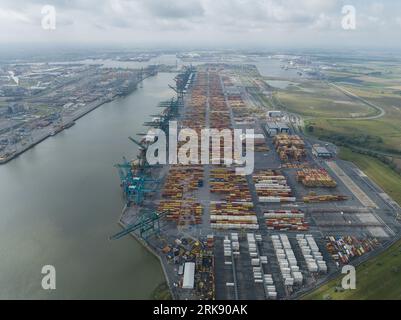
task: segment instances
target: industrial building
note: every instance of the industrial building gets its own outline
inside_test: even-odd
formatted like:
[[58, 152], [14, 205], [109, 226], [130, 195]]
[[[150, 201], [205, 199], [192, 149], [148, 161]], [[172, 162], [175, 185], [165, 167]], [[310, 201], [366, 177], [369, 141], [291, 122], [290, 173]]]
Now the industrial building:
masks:
[[267, 114], [268, 117], [273, 118], [281, 118], [283, 115], [281, 111], [277, 110], [271, 110], [273, 111], [268, 111]]
[[312, 151], [313, 155], [320, 158], [332, 158], [333, 156], [332, 152], [331, 152], [324, 147], [318, 145], [314, 145], [316, 146], [313, 146]]
[[195, 263], [193, 262], [189, 262], [185, 263], [184, 271], [183, 284], [182, 288], [185, 289], [193, 289], [194, 287], [194, 283], [195, 267]]
[[290, 131], [290, 129], [286, 123], [273, 121], [268, 121], [265, 127], [266, 133], [267, 131], [268, 136], [274, 136], [279, 134], [286, 133], [288, 134]]

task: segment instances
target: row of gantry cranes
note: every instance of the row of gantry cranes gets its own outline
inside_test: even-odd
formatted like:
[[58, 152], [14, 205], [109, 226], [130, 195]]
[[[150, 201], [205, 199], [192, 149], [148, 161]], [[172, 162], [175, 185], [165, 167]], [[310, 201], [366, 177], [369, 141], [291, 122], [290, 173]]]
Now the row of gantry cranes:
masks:
[[[147, 148], [156, 141], [148, 135], [140, 132], [141, 140], [129, 137], [129, 140], [136, 144], [139, 148], [139, 153], [136, 160], [129, 161], [123, 156], [123, 162], [114, 166], [118, 169], [122, 189], [127, 208], [135, 206], [139, 208], [143, 205], [146, 196], [152, 194], [157, 191], [161, 183], [160, 179], [153, 178], [151, 170], [161, 166], [159, 165], [150, 165], [146, 158]], [[174, 80], [175, 86], [168, 86], [175, 92], [176, 96], [169, 100], [160, 103], [159, 107], [164, 109], [159, 115], [152, 115], [152, 121], [143, 123], [146, 126], [155, 129], [159, 129], [168, 134], [169, 130], [169, 122], [176, 119], [184, 105], [184, 98], [185, 94], [194, 80], [196, 70], [192, 66], [184, 68], [183, 72], [177, 75]], [[135, 222], [129, 225], [122, 231], [112, 236], [110, 239], [118, 239], [130, 233], [139, 231], [139, 235], [145, 240], [149, 235], [160, 232], [160, 219], [165, 214], [143, 208], [137, 216]]]

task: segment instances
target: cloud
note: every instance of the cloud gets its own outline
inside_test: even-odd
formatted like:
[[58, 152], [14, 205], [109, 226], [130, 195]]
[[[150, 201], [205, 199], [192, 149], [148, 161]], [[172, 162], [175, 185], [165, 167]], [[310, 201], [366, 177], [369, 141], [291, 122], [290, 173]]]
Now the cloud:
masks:
[[204, 10], [202, 5], [200, 1], [194, 0], [179, 0], [169, 1], [149, 0], [145, 0], [144, 5], [148, 10], [152, 16], [163, 18], [171, 19], [180, 18], [186, 18], [199, 17], [204, 15]]
[[30, 23], [31, 21], [30, 17], [24, 13], [19, 11], [6, 8], [1, 8], [0, 6], [0, 20], [4, 21], [22, 23]]
[[[319, 44], [322, 39], [329, 43], [339, 42], [344, 35], [341, 26], [343, 0], [52, 0], [2, 0], [0, 6], [0, 29], [5, 30], [13, 30], [13, 37], [7, 32], [0, 33], [0, 42], [32, 40], [40, 42], [44, 38], [62, 42], [110, 42], [133, 43], [147, 42], [160, 43], [179, 43], [198, 44], [209, 42], [232, 44], [257, 42], [282, 44], [288, 43]], [[394, 0], [379, 1], [375, 0], [354, 0], [357, 11], [357, 30], [351, 34], [354, 42], [369, 43], [384, 41], [400, 33], [398, 20], [401, 10], [401, 2]], [[40, 27], [41, 9], [44, 3], [55, 5], [57, 14], [57, 28], [53, 35], [44, 32]], [[318, 39], [315, 35], [316, 31], [321, 35]]]

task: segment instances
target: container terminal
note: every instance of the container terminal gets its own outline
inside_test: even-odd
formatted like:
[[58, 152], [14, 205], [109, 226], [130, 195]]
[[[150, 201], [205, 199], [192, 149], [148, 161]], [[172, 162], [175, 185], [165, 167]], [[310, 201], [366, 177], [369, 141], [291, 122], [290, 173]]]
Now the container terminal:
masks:
[[[16, 102], [10, 103], [6, 111], [0, 109], [0, 165], [8, 162], [45, 140], [75, 125], [77, 120], [104, 104], [134, 91], [147, 78], [156, 75], [163, 66], [151, 65], [145, 68], [125, 70], [120, 68], [104, 68], [100, 65], [85, 66], [84, 64], [56, 65], [51, 69], [34, 63], [18, 66], [18, 71], [24, 81], [18, 86], [7, 86], [3, 84], [1, 96]], [[45, 83], [41, 87], [31, 85], [34, 81]], [[0, 70], [0, 75], [4, 74], [4, 70]]]
[[245, 176], [235, 174], [235, 167], [223, 164], [151, 165], [146, 161], [146, 152], [152, 142], [139, 132], [139, 138], [129, 137], [139, 148], [138, 158], [117, 165], [126, 204], [119, 221], [124, 230], [110, 237], [115, 240], [130, 234], [159, 258], [173, 299], [237, 300], [294, 299], [339, 274], [343, 265], [360, 263], [385, 249], [390, 244], [399, 238], [401, 227], [398, 219], [401, 209], [388, 195], [353, 164], [337, 158], [335, 146], [324, 142], [311, 141], [284, 111], [269, 110], [254, 94], [268, 94], [271, 89], [268, 85], [254, 79], [254, 68], [227, 64], [211, 64], [187, 67], [177, 75], [173, 99], [160, 103], [161, 112], [144, 125], [168, 132], [169, 121], [177, 121], [180, 128], [191, 128], [199, 134], [202, 128], [225, 129], [254, 129], [254, 172]]

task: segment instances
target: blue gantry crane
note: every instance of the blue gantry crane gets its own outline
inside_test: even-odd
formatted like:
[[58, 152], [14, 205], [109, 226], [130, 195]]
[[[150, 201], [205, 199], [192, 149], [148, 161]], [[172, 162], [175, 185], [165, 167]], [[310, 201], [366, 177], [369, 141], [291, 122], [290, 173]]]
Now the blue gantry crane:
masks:
[[128, 205], [134, 204], [137, 205], [141, 205], [143, 202], [146, 195], [155, 192], [159, 184], [159, 180], [151, 178], [147, 174], [142, 171], [138, 171], [134, 172], [131, 163], [130, 164], [124, 156], [123, 159], [123, 163], [114, 165], [118, 169], [122, 188]]
[[155, 192], [157, 188], [158, 180], [154, 179], [148, 178], [142, 175], [132, 177], [128, 186], [127, 194], [127, 198], [129, 202], [137, 205], [141, 205], [142, 204], [146, 194]]
[[151, 210], [142, 210], [139, 215], [135, 222], [129, 225], [121, 231], [110, 237], [110, 240], [116, 240], [121, 238], [133, 232], [139, 231], [141, 238], [146, 239], [151, 235], [156, 233], [157, 235], [160, 231], [160, 220], [166, 213], [159, 213], [155, 211]]

